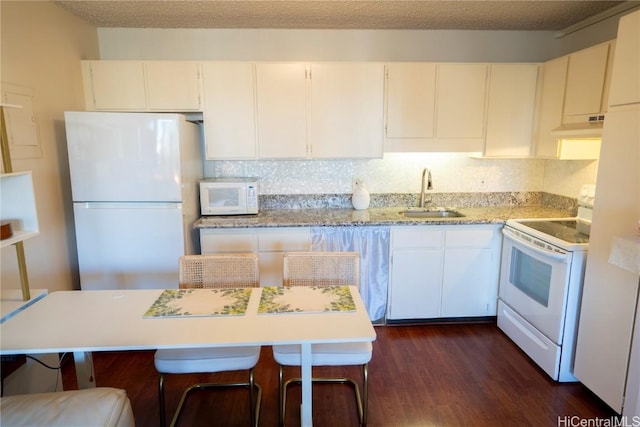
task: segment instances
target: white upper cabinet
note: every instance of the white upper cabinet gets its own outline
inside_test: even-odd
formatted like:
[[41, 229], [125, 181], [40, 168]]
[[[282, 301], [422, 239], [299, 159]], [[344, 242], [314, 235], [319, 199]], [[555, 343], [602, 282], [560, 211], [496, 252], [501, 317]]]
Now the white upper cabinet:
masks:
[[87, 110], [120, 111], [201, 111], [200, 82], [199, 65], [195, 62], [183, 61], [81, 61]]
[[539, 66], [535, 64], [491, 64], [487, 118], [487, 125], [484, 157], [529, 157], [531, 153], [538, 73]]
[[205, 62], [203, 66], [203, 84], [204, 104], [203, 115], [206, 159], [257, 159], [254, 81], [254, 64], [244, 62]]
[[486, 114], [487, 72], [488, 64], [463, 64], [409, 63], [388, 63], [386, 70], [386, 130], [385, 151], [481, 151], [483, 146]]
[[597, 45], [574, 53], [569, 55], [563, 117], [564, 124], [589, 122], [589, 117], [602, 115], [606, 111], [608, 88], [608, 69], [611, 59], [609, 53], [611, 46], [611, 42]]
[[556, 158], [558, 150], [558, 140], [557, 136], [552, 135], [552, 131], [561, 126], [562, 122], [564, 96], [568, 62], [568, 56], [564, 56], [547, 62], [543, 64], [541, 75], [541, 93], [540, 101], [538, 105], [538, 121], [537, 130], [536, 153], [536, 157], [552, 158]]
[[484, 138], [485, 110], [487, 79], [487, 72], [488, 66], [484, 64], [437, 64], [436, 135], [440, 138], [461, 139], [476, 139], [480, 141]]
[[436, 63], [391, 63], [386, 65], [386, 124], [385, 129], [387, 138], [434, 138]]
[[609, 98], [609, 105], [613, 106], [640, 103], [640, 10], [622, 17], [619, 22], [618, 31], [618, 36], [615, 47], [615, 55], [616, 59], [613, 66]]
[[258, 144], [260, 158], [307, 158], [306, 121], [306, 84], [307, 66], [303, 63], [257, 63], [256, 68], [256, 89]]
[[198, 111], [202, 109], [201, 100], [201, 87], [200, 68], [198, 63], [187, 61], [153, 61], [144, 63], [146, 75], [148, 106], [150, 110], [167, 111]]
[[383, 110], [384, 80], [384, 66], [380, 63], [345, 63], [311, 63], [311, 74], [308, 130], [312, 158], [382, 158], [383, 150], [384, 115]]
[[203, 64], [204, 106], [203, 110], [207, 159], [252, 159], [256, 158], [275, 159], [327, 158], [382, 158], [383, 124], [383, 65], [375, 63], [272, 63], [216, 62]]
[[540, 96], [537, 111], [537, 129], [535, 155], [540, 158], [575, 160], [595, 159], [599, 157], [600, 142], [598, 138], [586, 139], [562, 139], [553, 131], [561, 127], [562, 123], [565, 87], [569, 57], [565, 56], [546, 62], [542, 65]]
[[536, 157], [575, 160], [598, 159], [600, 150], [599, 132], [601, 132], [609, 91], [614, 42], [607, 42], [543, 63], [541, 75], [540, 98], [537, 111]]
[[144, 111], [147, 106], [145, 88], [144, 69], [142, 61], [81, 61], [86, 105], [87, 110]]

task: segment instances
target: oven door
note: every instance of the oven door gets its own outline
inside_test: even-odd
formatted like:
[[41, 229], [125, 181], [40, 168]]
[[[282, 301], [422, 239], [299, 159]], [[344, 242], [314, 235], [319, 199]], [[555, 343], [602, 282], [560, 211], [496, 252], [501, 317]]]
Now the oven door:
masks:
[[572, 253], [558, 248], [552, 251], [545, 247], [540, 247], [522, 239], [508, 227], [503, 227], [503, 245], [499, 296], [502, 301], [508, 305], [523, 318], [551, 340], [558, 344], [562, 343]]

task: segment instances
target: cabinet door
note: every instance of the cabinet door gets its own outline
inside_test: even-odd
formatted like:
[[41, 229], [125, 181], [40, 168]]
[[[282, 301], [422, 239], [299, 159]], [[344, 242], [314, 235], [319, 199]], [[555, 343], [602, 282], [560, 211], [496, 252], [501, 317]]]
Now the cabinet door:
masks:
[[148, 106], [150, 110], [169, 111], [197, 111], [201, 109], [201, 91], [199, 65], [195, 62], [183, 61], [148, 61], [145, 65], [148, 99]]
[[396, 227], [391, 229], [391, 246], [390, 281], [388, 299], [388, 309], [387, 318], [392, 320], [405, 319], [420, 319], [435, 318], [440, 316], [441, 293], [442, 286], [443, 248], [445, 232], [441, 227], [410, 227]]
[[139, 61], [83, 61], [83, 67], [85, 82], [85, 98], [87, 102], [87, 109], [122, 111], [146, 111], [146, 98], [143, 62]]
[[441, 317], [450, 317], [496, 316], [497, 289], [497, 279], [494, 274], [493, 253], [491, 249], [467, 248], [446, 249], [443, 278], [442, 303]]
[[488, 157], [530, 157], [531, 151], [537, 84], [538, 64], [492, 64], [491, 69], [487, 118], [487, 126], [484, 155]]
[[281, 63], [277, 64], [261, 63], [256, 65], [256, 90], [259, 158], [305, 158], [307, 154], [306, 127], [306, 65], [301, 63]]
[[432, 138], [434, 134], [435, 90], [436, 65], [432, 63], [394, 63], [386, 65], [386, 124], [385, 129], [387, 138]]
[[310, 116], [309, 136], [313, 158], [381, 158], [383, 151], [384, 116], [383, 111], [384, 83], [384, 65], [376, 63], [315, 63], [311, 65]]
[[226, 159], [253, 159], [257, 158], [255, 115], [254, 82], [254, 66], [250, 63], [216, 62], [205, 62], [203, 66], [203, 83], [204, 105], [203, 111], [204, 125], [205, 151], [207, 160]]
[[285, 252], [302, 251], [311, 251], [311, 245], [310, 228], [285, 228], [259, 229], [258, 234], [258, 244], [260, 268], [260, 280], [261, 286], [281, 286], [283, 282], [283, 255]]
[[446, 241], [444, 258], [441, 317], [460, 317], [495, 316], [497, 307], [499, 266], [501, 246], [501, 239], [498, 229], [494, 226], [484, 226], [472, 227], [456, 226], [446, 231]]
[[485, 108], [487, 77], [487, 64], [438, 64], [437, 73], [436, 134], [438, 138], [476, 138], [482, 140], [484, 136]]
[[587, 122], [590, 115], [598, 115], [606, 109], [603, 100], [603, 94], [605, 90], [605, 81], [609, 51], [609, 44], [605, 43], [569, 55], [563, 123]]
[[544, 63], [542, 70], [541, 97], [538, 110], [539, 112], [538, 118], [537, 133], [536, 156], [539, 157], [556, 158], [558, 150], [558, 138], [550, 133], [555, 129], [561, 126], [562, 122], [564, 95], [568, 62], [568, 56], [564, 56]]
[[609, 105], [613, 106], [629, 104], [640, 103], [640, 11], [638, 11], [622, 17], [619, 22], [617, 39], [615, 45], [615, 52], [609, 96]]
[[393, 250], [390, 277], [389, 301], [387, 318], [391, 320], [406, 319], [424, 319], [440, 317], [442, 274], [443, 250], [430, 248], [407, 248]]

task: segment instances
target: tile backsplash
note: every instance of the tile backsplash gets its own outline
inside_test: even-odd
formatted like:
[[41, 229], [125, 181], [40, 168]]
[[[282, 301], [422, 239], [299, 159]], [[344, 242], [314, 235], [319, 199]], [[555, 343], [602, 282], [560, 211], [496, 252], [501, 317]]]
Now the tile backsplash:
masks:
[[558, 161], [539, 159], [478, 159], [463, 153], [386, 153], [383, 159], [361, 160], [263, 160], [241, 161], [204, 161], [204, 172], [206, 177], [225, 176], [256, 176], [260, 178], [260, 195], [352, 194], [354, 178], [360, 179], [371, 194], [411, 194], [420, 192], [422, 169], [429, 168], [432, 174], [433, 188], [429, 193], [512, 193], [545, 192], [575, 198], [582, 184], [596, 182], [597, 161]]
[[[540, 192], [486, 192], [464, 193], [435, 193], [427, 198], [427, 206], [441, 206], [453, 208], [511, 206], [516, 207], [541, 206], [550, 207], [568, 212], [573, 216], [577, 213], [577, 199], [573, 198]], [[351, 194], [340, 194], [260, 195], [260, 209], [352, 209], [352, 201]], [[404, 207], [419, 207], [419, 194], [395, 193], [374, 194], [371, 197], [369, 208]]]

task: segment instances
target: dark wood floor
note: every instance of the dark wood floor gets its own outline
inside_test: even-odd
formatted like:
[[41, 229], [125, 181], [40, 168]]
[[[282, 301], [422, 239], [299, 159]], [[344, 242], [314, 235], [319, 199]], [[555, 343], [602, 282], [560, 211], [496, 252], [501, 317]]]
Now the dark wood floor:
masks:
[[[573, 416], [591, 419], [615, 416], [614, 412], [580, 383], [555, 383], [522, 353], [493, 323], [476, 324], [397, 326], [378, 326], [370, 369], [369, 426], [558, 426], [558, 417]], [[157, 374], [154, 368], [152, 351], [93, 353], [97, 385], [127, 389], [138, 427], [155, 426], [159, 424], [157, 397]], [[180, 426], [249, 426], [248, 405], [245, 390], [201, 391], [189, 398]], [[335, 385], [319, 385], [314, 388], [313, 418], [315, 426], [342, 426], [357, 425], [356, 407], [349, 388]], [[256, 379], [264, 387], [260, 426], [277, 426], [277, 367], [271, 355], [271, 347], [264, 347], [256, 371]], [[185, 387], [194, 382], [227, 380], [239, 377], [227, 373], [210, 375], [174, 375], [167, 378], [167, 413], [172, 414]], [[291, 391], [287, 414], [287, 425], [299, 425], [299, 387]], [[65, 389], [76, 389], [73, 363], [64, 363], [63, 375]], [[315, 369], [314, 374], [345, 372], [359, 378], [360, 372], [356, 367]]]

